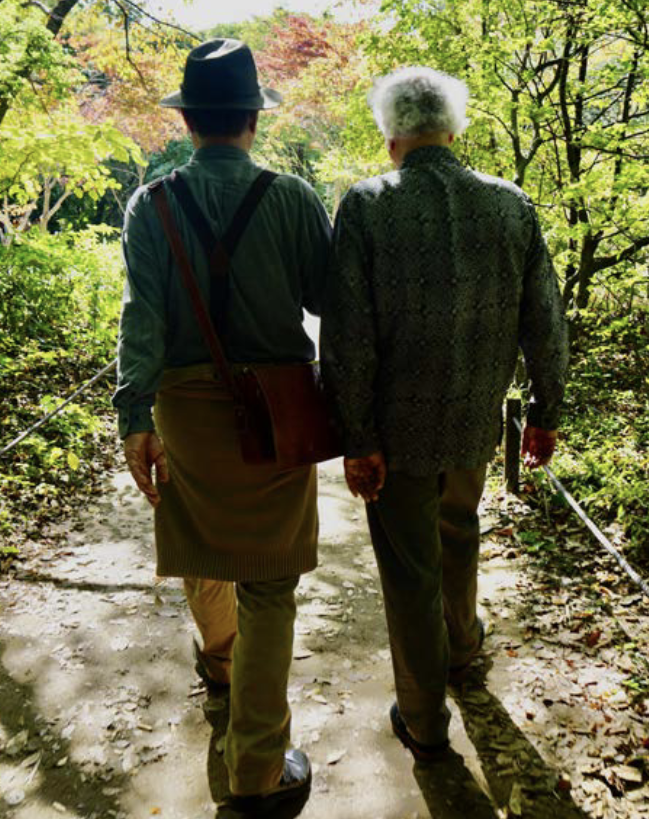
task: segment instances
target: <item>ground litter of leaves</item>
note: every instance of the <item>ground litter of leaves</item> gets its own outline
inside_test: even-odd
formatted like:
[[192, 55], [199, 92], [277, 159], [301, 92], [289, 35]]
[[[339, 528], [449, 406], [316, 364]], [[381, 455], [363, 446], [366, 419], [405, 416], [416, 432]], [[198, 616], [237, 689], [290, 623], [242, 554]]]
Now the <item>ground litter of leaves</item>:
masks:
[[[347, 494], [338, 462], [321, 467], [321, 567], [302, 580], [290, 691], [294, 744], [309, 753], [314, 771], [312, 795], [302, 815], [306, 819], [438, 819], [498, 817], [630, 819], [649, 815], [649, 689], [647, 668], [649, 605], [584, 530], [549, 507], [535, 513], [523, 498], [505, 494], [493, 480], [482, 509], [481, 611], [489, 627], [485, 649], [462, 688], [450, 692], [452, 753], [442, 763], [417, 767], [389, 730], [388, 710], [394, 695], [380, 588], [361, 504]], [[203, 716], [206, 693], [192, 670], [191, 625], [179, 581], [158, 582], [154, 577], [150, 511], [123, 472], [114, 476], [102, 498], [27, 546], [9, 573], [0, 577], [0, 816], [9, 819], [146, 819], [206, 819], [213, 816], [227, 781], [222, 756], [228, 701], [209, 700], [214, 731]]]

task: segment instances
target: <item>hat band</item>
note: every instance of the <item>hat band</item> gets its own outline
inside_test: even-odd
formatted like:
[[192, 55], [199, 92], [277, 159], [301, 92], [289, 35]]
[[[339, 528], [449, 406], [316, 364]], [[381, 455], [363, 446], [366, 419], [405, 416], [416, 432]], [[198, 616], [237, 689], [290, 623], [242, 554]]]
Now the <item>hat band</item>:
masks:
[[183, 83], [181, 86], [181, 92], [184, 98], [191, 103], [204, 103], [209, 102], [222, 104], [233, 103], [231, 104], [240, 103], [246, 100], [253, 100], [259, 97], [261, 90], [258, 85], [246, 89], [245, 92], [236, 94], [236, 96], [220, 95], [215, 93], [211, 88], [208, 94], [206, 91], [198, 92], [189, 88]]

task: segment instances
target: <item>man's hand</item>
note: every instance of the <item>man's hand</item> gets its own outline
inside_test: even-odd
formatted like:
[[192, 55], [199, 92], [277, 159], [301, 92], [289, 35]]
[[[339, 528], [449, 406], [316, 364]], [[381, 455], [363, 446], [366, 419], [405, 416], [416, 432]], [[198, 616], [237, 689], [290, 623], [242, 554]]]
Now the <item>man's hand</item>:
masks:
[[521, 451], [524, 458], [524, 465], [532, 469], [540, 467], [549, 463], [554, 452], [557, 438], [557, 430], [547, 430], [535, 427], [526, 426], [523, 433], [522, 447]]
[[361, 496], [365, 502], [377, 501], [379, 492], [383, 487], [387, 471], [384, 457], [381, 451], [368, 456], [357, 458], [344, 458], [345, 475], [348, 486], [354, 497]]
[[131, 433], [124, 440], [124, 452], [127, 465], [134, 480], [138, 487], [144, 494], [151, 505], [155, 507], [161, 499], [157, 489], [152, 480], [152, 468], [155, 464], [156, 480], [163, 483], [169, 481], [169, 473], [162, 443], [154, 432]]

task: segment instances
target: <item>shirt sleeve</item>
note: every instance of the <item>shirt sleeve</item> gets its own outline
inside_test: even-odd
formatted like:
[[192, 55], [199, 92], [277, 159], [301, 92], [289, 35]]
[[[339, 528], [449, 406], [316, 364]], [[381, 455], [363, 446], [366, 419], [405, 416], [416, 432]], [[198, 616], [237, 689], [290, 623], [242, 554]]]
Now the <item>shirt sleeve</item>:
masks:
[[569, 343], [566, 317], [556, 275], [532, 203], [527, 202], [532, 221], [532, 234], [526, 261], [519, 328], [519, 343], [523, 352], [527, 373], [531, 383], [531, 399], [527, 409], [527, 423], [531, 426], [547, 429], [557, 429], [567, 376]]
[[112, 404], [118, 409], [119, 435], [123, 438], [132, 433], [153, 430], [152, 408], [162, 373], [165, 355], [165, 299], [161, 272], [164, 268], [158, 255], [158, 250], [148, 218], [153, 215], [150, 195], [146, 189], [140, 189], [129, 202], [125, 219], [122, 244], [127, 279], [124, 290], [118, 342], [118, 381]]
[[362, 457], [381, 450], [381, 444], [376, 428], [374, 412], [374, 384], [378, 363], [371, 281], [372, 263], [371, 248], [362, 228], [361, 200], [353, 190], [342, 200], [335, 222], [331, 259], [326, 287], [321, 327], [321, 354], [324, 382], [332, 398], [341, 427], [346, 457]]
[[332, 228], [327, 211], [314, 190], [303, 182], [304, 206], [301, 210], [302, 228], [300, 236], [303, 243], [301, 257], [301, 273], [304, 307], [315, 316], [321, 314], [331, 246]]

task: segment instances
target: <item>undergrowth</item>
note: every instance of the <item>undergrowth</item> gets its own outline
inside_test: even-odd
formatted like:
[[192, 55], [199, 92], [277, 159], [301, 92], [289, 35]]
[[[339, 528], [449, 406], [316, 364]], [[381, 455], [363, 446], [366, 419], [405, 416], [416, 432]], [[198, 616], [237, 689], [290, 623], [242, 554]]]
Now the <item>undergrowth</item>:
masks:
[[[61, 403], [63, 399], [113, 359], [114, 354], [122, 284], [119, 245], [102, 231], [92, 230], [66, 235], [32, 234], [1, 254], [0, 262], [0, 399], [3, 409], [0, 419], [0, 449]], [[102, 476], [114, 462], [116, 432], [110, 400], [115, 374], [111, 372], [0, 459], [0, 570], [16, 556], [25, 540], [39, 538], [49, 523], [67, 517], [73, 508], [99, 490]]]

